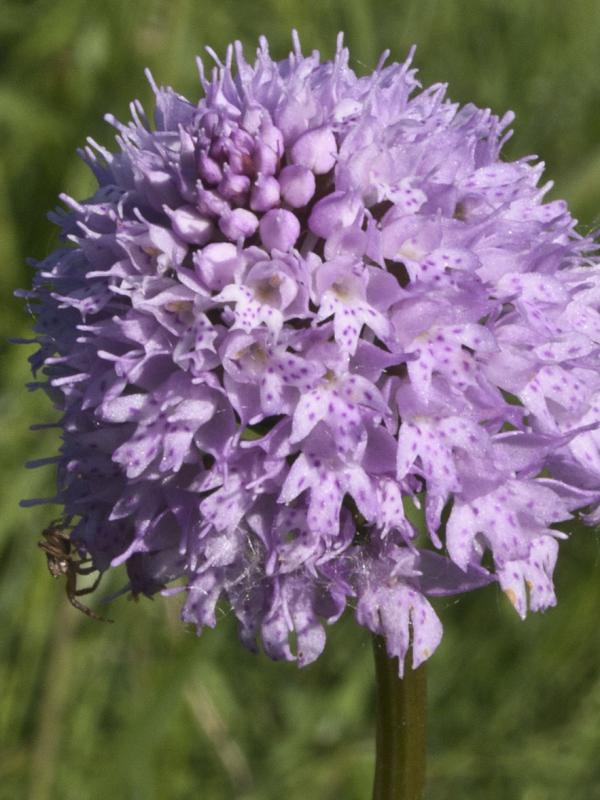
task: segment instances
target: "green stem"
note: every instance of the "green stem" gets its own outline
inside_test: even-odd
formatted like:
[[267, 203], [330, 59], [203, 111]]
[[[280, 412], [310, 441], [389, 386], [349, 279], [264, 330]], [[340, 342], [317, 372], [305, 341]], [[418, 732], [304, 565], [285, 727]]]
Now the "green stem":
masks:
[[383, 637], [374, 636], [374, 645], [376, 684], [376, 709], [377, 717], [376, 740], [376, 757], [373, 800], [420, 800], [424, 799], [426, 764], [426, 677], [425, 664], [413, 671], [406, 665], [403, 679], [398, 676], [398, 659], [388, 657]]

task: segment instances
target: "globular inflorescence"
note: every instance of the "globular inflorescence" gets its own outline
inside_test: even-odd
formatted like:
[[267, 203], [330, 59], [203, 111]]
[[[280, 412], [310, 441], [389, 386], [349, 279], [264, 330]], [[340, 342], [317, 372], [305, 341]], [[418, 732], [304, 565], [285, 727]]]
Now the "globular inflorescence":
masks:
[[421, 664], [438, 645], [443, 629], [428, 597], [464, 592], [497, 580], [521, 615], [555, 604], [552, 576], [561, 534], [556, 527], [582, 508], [596, 522], [600, 482], [599, 276], [593, 239], [579, 236], [564, 201], [544, 202], [543, 165], [528, 157], [508, 164], [499, 158], [512, 116], [451, 103], [442, 84], [421, 90], [410, 63], [380, 63], [371, 75], [356, 77], [340, 39], [334, 60], [321, 64], [318, 53], [303, 57], [297, 38], [288, 59], [274, 62], [263, 39], [253, 66], [235, 44], [208, 77], [200, 70], [204, 97], [197, 103], [153, 84], [157, 106], [151, 122], [138, 103], [132, 104], [132, 122], [117, 127], [117, 153], [90, 142], [82, 154], [98, 178], [97, 193], [82, 203], [63, 196], [66, 209], [54, 215], [65, 245], [39, 264], [30, 298], [40, 347], [31, 361], [61, 414], [62, 444], [58, 461], [58, 500], [73, 523], [72, 542], [100, 571], [125, 563], [131, 592], [149, 594], [180, 589], [186, 596], [182, 619], [201, 628], [214, 625], [220, 601], [233, 610], [246, 645], [304, 665], [317, 658], [325, 643], [324, 624], [335, 622], [349, 605], [360, 624], [385, 637], [389, 653]]

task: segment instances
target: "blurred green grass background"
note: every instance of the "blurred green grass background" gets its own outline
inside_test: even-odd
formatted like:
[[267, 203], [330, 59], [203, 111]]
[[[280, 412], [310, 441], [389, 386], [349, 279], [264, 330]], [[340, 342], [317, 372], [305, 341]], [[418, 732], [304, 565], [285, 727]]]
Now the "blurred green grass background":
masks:
[[[101, 119], [106, 111], [126, 119], [128, 101], [136, 96], [151, 104], [142, 68], [191, 97], [199, 96], [193, 57], [209, 44], [219, 52], [236, 37], [252, 52], [259, 34], [267, 34], [276, 57], [288, 53], [290, 28], [298, 28], [305, 47], [332, 55], [337, 30], [344, 30], [357, 72], [372, 69], [381, 50], [390, 47], [394, 59], [402, 59], [413, 42], [418, 44], [416, 60], [423, 82], [447, 81], [452, 99], [517, 112], [516, 133], [506, 149], [509, 158], [537, 152], [557, 183], [553, 195], [567, 198], [586, 232], [600, 222], [600, 4], [595, 0], [404, 0], [253, 0], [155, 0], [86, 2], [82, 0], [0, 0], [0, 18], [0, 485], [0, 800], [185, 800], [195, 798], [362, 800], [370, 796], [373, 755], [373, 695], [369, 637], [348, 618], [331, 631], [325, 656], [305, 670], [247, 654], [237, 642], [233, 620], [225, 613], [217, 629], [198, 638], [178, 623], [178, 598], [132, 603], [121, 598], [111, 608], [114, 626], [94, 622], [69, 607], [60, 586], [50, 579], [36, 541], [56, 508], [18, 509], [19, 498], [52, 494], [52, 470], [25, 471], [23, 462], [53, 452], [52, 435], [28, 432], [28, 424], [53, 418], [47, 400], [22, 388], [28, 377], [25, 349], [7, 345], [8, 336], [26, 335], [30, 321], [11, 293], [31, 280], [25, 257], [41, 257], [55, 245], [54, 233], [45, 216], [61, 191], [86, 197], [93, 183], [74, 151], [89, 134], [110, 147], [114, 133]], [[557, 572], [559, 608], [521, 623], [496, 589], [437, 604], [447, 633], [430, 665], [429, 799], [551, 800], [600, 798], [600, 544], [597, 532], [579, 530], [563, 548]]]

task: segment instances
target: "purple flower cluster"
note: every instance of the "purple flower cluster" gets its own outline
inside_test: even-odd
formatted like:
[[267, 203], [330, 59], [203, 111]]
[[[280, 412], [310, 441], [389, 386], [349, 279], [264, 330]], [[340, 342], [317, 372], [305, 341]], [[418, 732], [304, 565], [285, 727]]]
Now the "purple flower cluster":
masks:
[[83, 154], [99, 181], [96, 194], [82, 203], [63, 196], [67, 210], [55, 215], [66, 245], [39, 264], [31, 298], [40, 348], [32, 359], [62, 415], [57, 498], [76, 522], [72, 539], [101, 571], [125, 563], [132, 593], [185, 591], [184, 621], [214, 627], [218, 603], [223, 600], [239, 620], [243, 643], [255, 649], [259, 639], [268, 655], [307, 664], [319, 655], [325, 643], [324, 623], [333, 623], [350, 604], [360, 624], [385, 637], [389, 653], [418, 665], [436, 649], [443, 629], [428, 597], [463, 592], [497, 580], [521, 616], [555, 604], [552, 575], [561, 533], [552, 526], [587, 506], [588, 522], [599, 520], [600, 472], [600, 273], [593, 258], [594, 241], [577, 235], [565, 202], [542, 202], [549, 185], [538, 186], [543, 166], [529, 158], [510, 163], [499, 160], [511, 116], [451, 103], [440, 84], [421, 91], [408, 59], [357, 78], [340, 40], [334, 60], [320, 64], [318, 52], [304, 57], [296, 37], [292, 54], [274, 62], [263, 39], [253, 66], [235, 44], [208, 78], [199, 67], [205, 97], [196, 104], [155, 84], [156, 110], [151, 123], [138, 103], [132, 104], [132, 123], [117, 126], [118, 153], [90, 141]]

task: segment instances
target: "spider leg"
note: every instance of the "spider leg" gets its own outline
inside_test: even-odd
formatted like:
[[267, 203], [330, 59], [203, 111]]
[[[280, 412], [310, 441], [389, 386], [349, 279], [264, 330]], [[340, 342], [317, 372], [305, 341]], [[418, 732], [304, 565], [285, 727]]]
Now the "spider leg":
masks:
[[98, 571], [96, 567], [92, 566], [86, 567], [81, 568], [81, 564], [86, 562], [78, 562], [76, 566], [76, 571], [78, 575], [88, 575], [94, 572]]
[[114, 621], [102, 616], [97, 614], [87, 607], [78, 601], [75, 595], [70, 595], [69, 598], [70, 603], [76, 608], [88, 616], [96, 620], [101, 621], [112, 623]]
[[[82, 589], [78, 589], [72, 592], [75, 596], [79, 596], [88, 594], [92, 592], [96, 589], [100, 582], [103, 575], [103, 573], [100, 573], [94, 582], [92, 586]], [[82, 574], [88, 574], [86, 573], [79, 573]]]
[[88, 616], [99, 621], [112, 622], [112, 621], [95, 613], [77, 599], [77, 594], [81, 593], [88, 593], [93, 590], [97, 584], [101, 576], [101, 574], [92, 588], [87, 590], [81, 590], [78, 592], [76, 587], [77, 573], [72, 569], [67, 576], [67, 580], [66, 591], [68, 599], [72, 606]]

